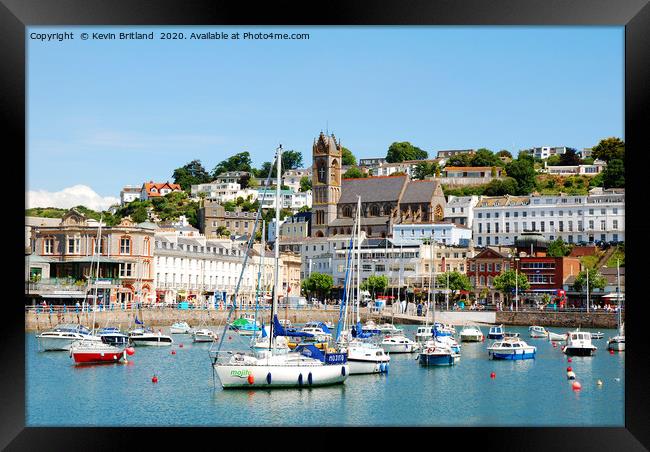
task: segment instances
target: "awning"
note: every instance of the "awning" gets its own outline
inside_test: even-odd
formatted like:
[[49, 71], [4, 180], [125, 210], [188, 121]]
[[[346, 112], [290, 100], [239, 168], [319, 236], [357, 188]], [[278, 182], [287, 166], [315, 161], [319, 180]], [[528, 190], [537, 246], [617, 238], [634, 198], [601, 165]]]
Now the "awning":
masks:
[[103, 256], [86, 256], [78, 258], [68, 259], [62, 261], [56, 261], [56, 263], [98, 263], [96, 262], [103, 263], [112, 263], [116, 264], [125, 263], [126, 261], [122, 259], [118, 259], [113, 257]]
[[624, 293], [620, 294], [610, 293], [611, 294], [603, 295], [602, 298], [613, 299], [620, 299], [624, 300], [625, 299], [625, 295]]

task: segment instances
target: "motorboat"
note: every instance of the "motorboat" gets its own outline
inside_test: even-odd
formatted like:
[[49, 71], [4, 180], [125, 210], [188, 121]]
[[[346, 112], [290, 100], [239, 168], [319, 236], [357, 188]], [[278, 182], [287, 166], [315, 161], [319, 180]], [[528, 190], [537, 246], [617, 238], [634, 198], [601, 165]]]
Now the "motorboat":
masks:
[[591, 333], [591, 338], [594, 339], [603, 339], [605, 334], [599, 331], [600, 332], [597, 332]]
[[501, 339], [505, 338], [503, 324], [496, 326], [491, 326], [488, 333], [488, 339]]
[[347, 354], [347, 362], [349, 366], [350, 375], [359, 374], [383, 373], [388, 371], [390, 357], [381, 346], [377, 345], [357, 339], [353, 339], [346, 344], [340, 351]]
[[308, 322], [300, 331], [305, 333], [312, 334], [314, 342], [327, 342], [333, 338], [331, 332], [324, 323], [320, 322]]
[[259, 322], [254, 320], [250, 318], [251, 314], [245, 314], [230, 324], [230, 328], [236, 331], [243, 336], [250, 336], [257, 335], [261, 333], [261, 326]]
[[478, 326], [472, 325], [466, 325], [460, 332], [460, 338], [461, 342], [480, 342], [484, 340], [484, 336], [482, 332]]
[[625, 351], [625, 336], [623, 335], [618, 335], [609, 339], [607, 348], [610, 350], [619, 351]]
[[116, 363], [122, 361], [127, 362], [125, 347], [119, 347], [102, 342], [92, 342], [81, 340], [70, 345], [70, 356], [74, 361], [75, 364], [88, 364], [111, 363]]
[[396, 327], [392, 324], [388, 323], [384, 323], [377, 326], [376, 329], [380, 331], [381, 334], [388, 335], [399, 335], [403, 334], [403, 329], [398, 328]]
[[529, 327], [529, 334], [531, 338], [543, 338], [547, 337], [548, 333], [546, 329], [542, 326], [538, 326], [534, 325]]
[[160, 332], [162, 331], [154, 332], [150, 329], [143, 329], [142, 328], [131, 331], [129, 336], [131, 341], [134, 345], [143, 346], [167, 346], [172, 345], [173, 341], [172, 336], [164, 335]]
[[520, 337], [520, 333], [518, 332], [512, 332], [504, 331], [504, 339], [511, 338], [518, 338]]
[[453, 352], [459, 355], [460, 355], [461, 345], [457, 342], [453, 336], [436, 336], [437, 341], [450, 347]]
[[130, 342], [128, 334], [124, 333], [117, 327], [105, 327], [98, 330], [97, 334], [101, 339], [102, 342], [107, 344], [112, 345], [119, 347], [124, 347], [128, 346]]
[[591, 333], [577, 330], [568, 333], [567, 343], [562, 350], [565, 354], [572, 356], [592, 356], [598, 348], [591, 343]]
[[452, 350], [450, 346], [437, 340], [431, 339], [424, 344], [418, 355], [418, 360], [421, 365], [428, 366], [449, 366], [454, 365], [460, 356]]
[[453, 336], [456, 332], [454, 327], [452, 325], [435, 322], [433, 328], [434, 332], [437, 337], [448, 336]]
[[422, 345], [402, 335], [385, 335], [380, 345], [386, 353], [410, 353], [418, 351]]
[[177, 322], [171, 325], [170, 329], [170, 333], [173, 334], [190, 334], [192, 333], [192, 329], [188, 323], [187, 322], [181, 321], [182, 322]]
[[198, 329], [192, 332], [193, 342], [212, 342], [217, 340], [217, 334], [213, 331], [204, 327], [203, 329]]
[[423, 343], [431, 339], [433, 332], [433, 326], [419, 326], [417, 329], [415, 337], [415, 341], [419, 343]]
[[94, 336], [88, 328], [80, 324], [60, 324], [51, 330], [36, 335], [40, 350], [45, 351], [69, 351], [72, 343], [82, 340], [96, 343], [101, 341], [100, 336]]
[[487, 347], [489, 357], [494, 360], [515, 360], [534, 359], [536, 354], [536, 347], [529, 345], [521, 339], [515, 338], [508, 339], [498, 340]]
[[382, 331], [381, 331], [373, 320], [369, 320], [362, 326], [362, 330], [364, 333], [368, 333], [377, 335], [382, 333]]
[[563, 342], [567, 340], [567, 337], [568, 333], [561, 334], [555, 333], [551, 331], [548, 331], [548, 340], [554, 342]]

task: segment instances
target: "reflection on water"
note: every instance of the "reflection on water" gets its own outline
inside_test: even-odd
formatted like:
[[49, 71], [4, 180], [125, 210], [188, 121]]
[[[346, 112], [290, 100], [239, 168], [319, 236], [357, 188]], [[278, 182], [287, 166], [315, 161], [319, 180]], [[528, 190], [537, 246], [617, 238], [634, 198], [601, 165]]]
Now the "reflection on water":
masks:
[[[38, 352], [34, 335], [26, 335], [26, 396], [27, 426], [133, 425], [294, 426], [396, 425], [413, 426], [499, 426], [520, 425], [543, 426], [622, 426], [624, 422], [624, 353], [609, 354], [606, 349], [606, 339], [593, 341], [599, 349], [594, 357], [573, 357], [570, 364], [560, 348], [543, 339], [527, 338], [527, 328], [507, 328], [520, 332], [523, 339], [538, 348], [536, 359], [520, 361], [493, 361], [488, 359], [486, 348], [489, 343], [462, 343], [461, 360], [453, 366], [423, 367], [416, 360], [417, 354], [392, 354], [388, 374], [351, 375], [343, 385], [309, 388], [223, 390], [213, 374], [208, 355], [209, 343], [192, 343], [190, 335], [175, 335], [175, 344], [170, 347], [138, 347], [127, 364], [111, 364], [74, 366], [68, 352]], [[576, 392], [565, 375], [567, 366], [572, 368], [583, 388]], [[413, 337], [416, 326], [403, 326], [407, 334]], [[151, 381], [153, 374], [158, 375], [158, 384]]]

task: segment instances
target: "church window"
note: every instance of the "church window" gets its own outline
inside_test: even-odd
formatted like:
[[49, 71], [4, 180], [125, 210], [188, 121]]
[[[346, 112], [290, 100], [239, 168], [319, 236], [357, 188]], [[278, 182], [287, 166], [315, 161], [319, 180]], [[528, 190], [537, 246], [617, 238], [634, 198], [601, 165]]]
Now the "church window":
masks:
[[343, 206], [343, 216], [346, 217], [351, 217], [351, 208], [349, 206], [345, 206], [344, 208]]
[[378, 216], [380, 215], [380, 211], [379, 206], [375, 205], [374, 204], [371, 208], [371, 215], [374, 216]]
[[444, 215], [442, 207], [438, 204], [439, 205], [436, 205], [434, 212], [434, 221], [442, 221]]

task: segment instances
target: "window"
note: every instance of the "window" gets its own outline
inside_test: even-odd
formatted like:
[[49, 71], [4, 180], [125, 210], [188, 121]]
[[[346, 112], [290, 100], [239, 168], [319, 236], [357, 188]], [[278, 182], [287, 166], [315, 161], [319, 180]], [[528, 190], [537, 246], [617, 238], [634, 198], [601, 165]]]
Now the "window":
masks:
[[559, 216], [563, 216], [563, 212], [561, 209], [558, 213]]
[[120, 254], [130, 254], [131, 252], [131, 239], [128, 237], [122, 237], [120, 240]]
[[601, 229], [602, 231], [606, 230], [606, 220], [601, 220]]
[[568, 238], [568, 243], [573, 243], [573, 235], [569, 235]]
[[494, 241], [496, 246], [497, 245], [499, 244], [499, 237], [497, 236]]
[[536, 222], [534, 221], [530, 224], [532, 225], [532, 229], [533, 231], [536, 230]]
[[614, 230], [618, 229], [618, 220], [613, 220], [613, 229], [616, 229]]
[[489, 237], [487, 237], [486, 240], [486, 245], [490, 245], [491, 238]]
[[482, 218], [482, 213], [478, 213], [478, 218]]
[[67, 251], [68, 254], [79, 254], [80, 252], [80, 237], [69, 237], [67, 241], [68, 244]]
[[511, 223], [507, 222], [505, 224], [505, 232], [508, 233], [510, 232], [510, 224]]
[[43, 254], [53, 254], [53, 249], [54, 239], [50, 237], [44, 239]]
[[482, 233], [482, 223], [478, 223], [478, 232], [481, 233]]
[[601, 214], [604, 215], [606, 214], [606, 209], [604, 208], [602, 209], [601, 210]]
[[545, 222], [543, 221], [541, 222], [540, 223], [540, 228], [541, 232], [545, 232]]
[[490, 218], [491, 216], [491, 214], [490, 213], [486, 213], [486, 218]]
[[490, 227], [490, 223], [486, 223], [486, 233], [490, 233], [491, 232]]
[[501, 270], [501, 264], [497, 263], [495, 263], [495, 272], [500, 272]]
[[618, 214], [618, 208], [613, 208], [612, 211], [613, 214]]
[[481, 263], [480, 266], [480, 270], [481, 272], [485, 271], [485, 264]]
[[122, 263], [124, 264], [120, 264], [119, 269], [120, 277], [132, 277], [133, 273], [133, 264], [131, 263]]
[[495, 223], [494, 226], [495, 226], [494, 230], [495, 228], [495, 233], [498, 233], [499, 231], [499, 223]]
[[593, 220], [589, 220], [589, 230], [593, 230], [594, 228], [594, 222]]
[[481, 246], [482, 244], [482, 237], [479, 236], [478, 239], [478, 245]]
[[494, 218], [499, 218], [499, 213], [498, 212], [494, 214]]
[[593, 215], [594, 213], [594, 209], [589, 209], [589, 215]]
[[510, 212], [505, 212], [505, 217], [508, 218], [510, 217]]

